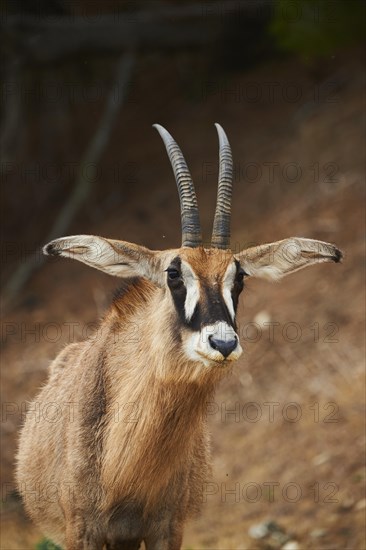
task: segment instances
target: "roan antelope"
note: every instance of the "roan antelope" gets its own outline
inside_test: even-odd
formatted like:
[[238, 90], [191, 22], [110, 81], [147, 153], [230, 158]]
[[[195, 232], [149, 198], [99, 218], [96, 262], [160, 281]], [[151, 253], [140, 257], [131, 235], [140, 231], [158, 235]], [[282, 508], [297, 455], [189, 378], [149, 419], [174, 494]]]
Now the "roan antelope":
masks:
[[[230, 146], [222, 128], [218, 125], [220, 167], [217, 200], [211, 248], [203, 248], [196, 196], [192, 180], [182, 153], [170, 134], [161, 125], [155, 125], [167, 149], [179, 192], [182, 226], [182, 247], [173, 250], [155, 251], [127, 242], [86, 235], [58, 238], [44, 247], [45, 254], [69, 257], [113, 275], [124, 278], [123, 287], [102, 321], [96, 339], [68, 345], [52, 363], [48, 381], [30, 407], [21, 435], [18, 456], [17, 481], [29, 514], [51, 539], [68, 550], [114, 548], [137, 550], [143, 540], [148, 550], [176, 550], [181, 548], [184, 521], [199, 510], [203, 485], [210, 474], [208, 436], [206, 422], [206, 405], [212, 398], [216, 386], [242, 352], [236, 329], [236, 309], [245, 278], [250, 276], [274, 280], [318, 262], [340, 262], [342, 255], [335, 245], [310, 239], [292, 238], [247, 249], [235, 254], [230, 251], [230, 217], [233, 167]], [[40, 410], [51, 402], [65, 411], [58, 422], [50, 423], [41, 415], [35, 415], [36, 403]], [[130, 337], [131, 326], [138, 326], [139, 340]], [[135, 408], [126, 414], [126, 404]]]

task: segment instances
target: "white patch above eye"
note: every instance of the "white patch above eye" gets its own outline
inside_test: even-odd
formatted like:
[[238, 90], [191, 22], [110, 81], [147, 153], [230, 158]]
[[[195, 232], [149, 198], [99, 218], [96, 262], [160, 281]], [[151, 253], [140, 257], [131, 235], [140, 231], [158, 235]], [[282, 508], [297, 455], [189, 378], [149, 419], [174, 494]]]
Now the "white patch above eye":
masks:
[[230, 263], [225, 273], [223, 280], [223, 296], [224, 300], [233, 321], [235, 319], [235, 315], [234, 306], [231, 293], [233, 286], [236, 273], [236, 263]]
[[200, 293], [199, 288], [199, 283], [198, 279], [196, 275], [188, 263], [184, 261], [182, 261], [181, 269], [183, 278], [186, 288], [185, 311], [185, 316], [188, 323], [191, 319], [199, 300]]

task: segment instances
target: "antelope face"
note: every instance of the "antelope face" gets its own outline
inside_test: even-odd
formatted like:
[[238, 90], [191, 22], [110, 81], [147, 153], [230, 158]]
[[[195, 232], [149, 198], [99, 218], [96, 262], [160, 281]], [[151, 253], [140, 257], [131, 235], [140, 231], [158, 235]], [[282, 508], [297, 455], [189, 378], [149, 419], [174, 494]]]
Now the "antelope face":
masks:
[[[316, 263], [341, 261], [342, 253], [332, 244], [315, 240], [294, 237], [246, 249], [234, 255], [230, 250], [230, 219], [233, 165], [230, 146], [225, 133], [220, 126], [216, 125], [219, 138], [219, 176], [217, 200], [211, 243], [213, 248], [203, 249], [197, 201], [192, 180], [182, 152], [170, 134], [162, 126], [156, 125], [166, 147], [172, 166], [178, 189], [181, 208], [182, 236], [182, 247], [176, 250], [154, 251], [132, 243], [87, 235], [80, 235], [57, 239], [44, 247], [45, 253], [71, 257], [110, 274], [121, 277], [143, 277], [164, 290], [166, 296], [170, 297], [170, 307], [173, 313], [171, 338], [179, 331], [179, 340], [187, 359], [209, 365], [223, 365], [238, 358], [242, 351], [236, 331], [236, 312], [239, 296], [243, 289], [245, 275], [274, 280]], [[162, 316], [167, 312], [163, 310], [157, 314]], [[178, 329], [173, 316], [179, 320]], [[164, 308], [165, 299], [160, 307]]]
[[166, 272], [166, 282], [176, 314], [182, 327], [181, 334], [183, 350], [188, 359], [205, 363], [219, 363], [223, 365], [227, 362], [236, 360], [240, 357], [242, 350], [236, 330], [236, 312], [239, 296], [243, 289], [245, 272], [239, 263], [230, 252], [214, 249], [205, 249], [200, 247], [195, 249], [185, 248], [180, 249], [170, 260]]

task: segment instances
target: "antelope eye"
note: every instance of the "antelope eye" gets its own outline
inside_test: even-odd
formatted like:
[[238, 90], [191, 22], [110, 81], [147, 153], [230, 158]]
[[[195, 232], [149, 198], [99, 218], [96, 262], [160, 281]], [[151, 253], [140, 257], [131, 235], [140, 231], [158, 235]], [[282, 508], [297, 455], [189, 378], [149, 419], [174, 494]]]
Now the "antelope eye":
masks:
[[168, 277], [171, 281], [172, 280], [176, 279], [180, 277], [180, 273], [177, 269], [173, 268], [169, 268], [166, 270], [168, 274]]
[[236, 278], [238, 282], [242, 282], [244, 278], [245, 274], [244, 269], [243, 271], [242, 269], [238, 271]]

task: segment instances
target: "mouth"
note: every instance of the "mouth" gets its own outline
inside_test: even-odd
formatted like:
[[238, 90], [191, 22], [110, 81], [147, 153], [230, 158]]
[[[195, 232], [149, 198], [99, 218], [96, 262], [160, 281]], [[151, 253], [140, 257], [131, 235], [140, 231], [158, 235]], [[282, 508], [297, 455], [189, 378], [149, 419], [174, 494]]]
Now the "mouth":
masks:
[[233, 357], [229, 356], [225, 358], [222, 354], [218, 353], [213, 356], [214, 355], [209, 355], [197, 350], [198, 355], [203, 359], [205, 364], [209, 363], [212, 365], [217, 366], [223, 368], [227, 367], [231, 364], [236, 360], [237, 360], [240, 354], [234, 353], [233, 352]]

